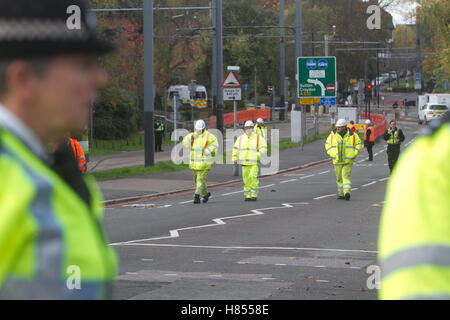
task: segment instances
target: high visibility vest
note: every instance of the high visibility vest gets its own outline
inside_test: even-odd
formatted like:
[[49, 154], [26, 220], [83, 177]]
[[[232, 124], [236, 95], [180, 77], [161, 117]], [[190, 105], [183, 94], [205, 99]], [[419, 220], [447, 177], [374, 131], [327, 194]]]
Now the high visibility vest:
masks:
[[388, 144], [398, 144], [400, 143], [399, 136], [399, 130], [397, 127], [394, 132], [391, 134], [390, 135], [388, 140], [387, 141]]
[[380, 299], [450, 299], [450, 161], [450, 122], [447, 122], [430, 135], [417, 138], [405, 153], [401, 155], [387, 187], [386, 200], [381, 216], [378, 247], [379, 251], [378, 259], [381, 267], [381, 283], [379, 294]]
[[155, 131], [157, 132], [161, 132], [164, 131], [164, 124], [162, 123], [156, 123], [156, 127]]
[[196, 138], [193, 137], [194, 133], [190, 133], [183, 139], [183, 143], [185, 147], [190, 149], [190, 163], [189, 167], [194, 170], [209, 170], [213, 162], [213, 157], [218, 147], [218, 143], [216, 137], [212, 134], [206, 130]]
[[372, 126], [368, 126], [365, 131], [364, 137], [364, 141], [367, 141], [367, 131], [370, 130], [371, 132], [369, 139], [369, 142], [373, 142], [375, 141], [374, 130]]
[[90, 197], [90, 202], [85, 201], [62, 178], [39, 159], [20, 141], [8, 131], [0, 129], [0, 181], [4, 182], [0, 186], [0, 299], [95, 299], [106, 298], [117, 273], [117, 258], [107, 238], [103, 225], [102, 195], [92, 177], [83, 175]]
[[86, 169], [86, 162], [85, 155], [81, 147], [81, 146], [76, 139], [69, 138], [69, 141], [71, 145], [74, 155], [78, 165], [78, 169], [83, 173], [85, 173]]
[[267, 127], [265, 126], [259, 126], [257, 123], [254, 127], [254, 129], [255, 133], [260, 135], [261, 137], [267, 141]]
[[346, 164], [353, 163], [358, 154], [361, 149], [361, 141], [358, 135], [354, 133], [349, 129], [348, 129], [343, 138], [335, 128], [330, 134], [327, 139], [325, 144], [325, 148], [327, 153], [333, 161], [333, 164]]
[[236, 141], [234, 145], [232, 156], [232, 161], [238, 161], [239, 164], [244, 165], [258, 165], [260, 160], [261, 155], [267, 154], [267, 144], [265, 140], [259, 135], [254, 132], [249, 136], [246, 134], [241, 135]]

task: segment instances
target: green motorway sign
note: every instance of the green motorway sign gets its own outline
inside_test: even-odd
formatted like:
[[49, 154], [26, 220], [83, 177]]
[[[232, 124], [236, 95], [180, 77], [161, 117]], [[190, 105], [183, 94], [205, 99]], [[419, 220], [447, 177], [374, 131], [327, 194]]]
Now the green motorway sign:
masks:
[[299, 57], [297, 61], [298, 74], [297, 89], [298, 98], [329, 97], [336, 97], [336, 57]]

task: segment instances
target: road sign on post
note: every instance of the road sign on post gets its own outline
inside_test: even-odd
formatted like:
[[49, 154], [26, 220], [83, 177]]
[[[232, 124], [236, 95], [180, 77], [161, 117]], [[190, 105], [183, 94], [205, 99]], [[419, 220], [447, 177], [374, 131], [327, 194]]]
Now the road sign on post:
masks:
[[297, 64], [298, 71], [297, 92], [298, 98], [327, 97], [336, 97], [336, 57], [298, 57]]

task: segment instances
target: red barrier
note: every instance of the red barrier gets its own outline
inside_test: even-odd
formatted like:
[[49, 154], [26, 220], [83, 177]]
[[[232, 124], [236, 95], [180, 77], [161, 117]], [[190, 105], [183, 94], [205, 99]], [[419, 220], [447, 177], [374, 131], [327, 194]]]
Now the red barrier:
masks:
[[[371, 114], [370, 117], [371, 122], [374, 124], [374, 133], [375, 139], [381, 136], [383, 136], [387, 128], [386, 118], [384, 115], [376, 114]], [[362, 114], [363, 119], [366, 119], [366, 116], [364, 112]]]
[[[249, 110], [237, 111], [236, 116], [237, 123], [242, 123], [249, 120], [256, 121], [259, 117], [265, 120], [270, 119], [270, 109], [251, 109]], [[225, 113], [223, 117], [224, 126], [228, 125], [232, 125], [234, 122], [234, 113], [233, 112], [229, 113]], [[210, 116], [209, 119], [209, 128], [216, 128], [216, 116]]]

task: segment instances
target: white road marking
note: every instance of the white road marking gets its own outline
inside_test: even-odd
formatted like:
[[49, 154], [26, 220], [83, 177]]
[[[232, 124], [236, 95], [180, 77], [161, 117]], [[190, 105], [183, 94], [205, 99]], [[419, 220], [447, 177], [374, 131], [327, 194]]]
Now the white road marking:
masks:
[[140, 259], [143, 261], [153, 261], [153, 259]]
[[136, 275], [139, 273], [135, 272], [126, 272], [126, 274], [131, 275]]
[[286, 247], [257, 247], [235, 246], [214, 246], [194, 245], [172, 244], [165, 244], [161, 243], [157, 244], [153, 243], [140, 243], [132, 242], [128, 243], [122, 242], [124, 243], [109, 244], [112, 246], [138, 246], [161, 247], [171, 247], [188, 248], [215, 249], [224, 250], [222, 249], [231, 250], [274, 250], [311, 251], [318, 251], [341, 252], [363, 253], [378, 254], [378, 251], [363, 250], [347, 249], [338, 249], [316, 248], [308, 248]]
[[286, 264], [274, 264], [277, 266], [286, 266]]
[[350, 269], [355, 269], [359, 270], [362, 268], [360, 267], [350, 267]]
[[385, 181], [390, 179], [390, 177], [386, 177], [386, 178], [379, 179], [378, 181], [380, 182]]
[[361, 186], [363, 187], [365, 187], [378, 183], [376, 181], [373, 181], [367, 184]]
[[260, 279], [265, 280], [277, 280], [274, 278], [266, 277], [268, 278], [265, 277]]
[[175, 276], [179, 275], [175, 273], [173, 274], [164, 274], [164, 276]]
[[193, 203], [193, 202], [192, 198], [191, 200], [186, 201], [178, 203], [181, 204]]
[[258, 188], [261, 189], [262, 189], [274, 186], [276, 184], [271, 184], [269, 185], [264, 186]]
[[313, 267], [320, 268], [326, 268], [326, 266], [317, 265], [319, 266], [315, 266]]
[[326, 283], [330, 282], [327, 280], [316, 280], [316, 282]]
[[285, 180], [280, 182], [280, 184], [282, 184], [290, 182], [298, 181], [298, 179], [292, 179], [288, 180]]
[[245, 191], [243, 190], [239, 190], [241, 191], [237, 191], [228, 193], [222, 194], [222, 196], [225, 196], [233, 194], [242, 193]]
[[359, 189], [360, 188], [352, 188], [351, 191], [355, 191]]
[[308, 175], [300, 178], [300, 179], [304, 179], [315, 176], [315, 174], [311, 174], [313, 175]]
[[330, 170], [329, 170], [322, 172], [318, 173], [318, 175], [320, 175], [325, 174], [330, 172]]
[[334, 196], [336, 196], [336, 194], [329, 194], [331, 195], [327, 195], [314, 198], [314, 200], [318, 200]]
[[210, 277], [224, 277], [221, 275], [207, 275]]
[[[261, 211], [277, 209], [293, 208], [293, 205], [305, 205], [310, 204], [305, 202], [300, 202], [296, 203], [283, 203], [281, 207], [273, 207], [251, 210], [249, 211], [253, 213], [240, 215], [224, 217], [213, 219], [214, 224], [201, 225], [197, 226], [187, 227], [178, 229], [174, 229], [169, 231], [170, 235], [168, 236], [159, 237], [144, 239], [134, 240], [111, 244], [112, 245], [120, 245], [147, 241], [167, 239], [180, 238], [179, 231], [189, 230], [202, 228], [213, 227], [227, 224], [222, 220], [239, 218], [248, 217], [256, 215], [263, 215], [265, 214]], [[269, 184], [271, 185], [264, 186], [264, 188], [270, 187], [275, 184]]]
[[193, 261], [193, 263], [204, 263], [206, 261]]

